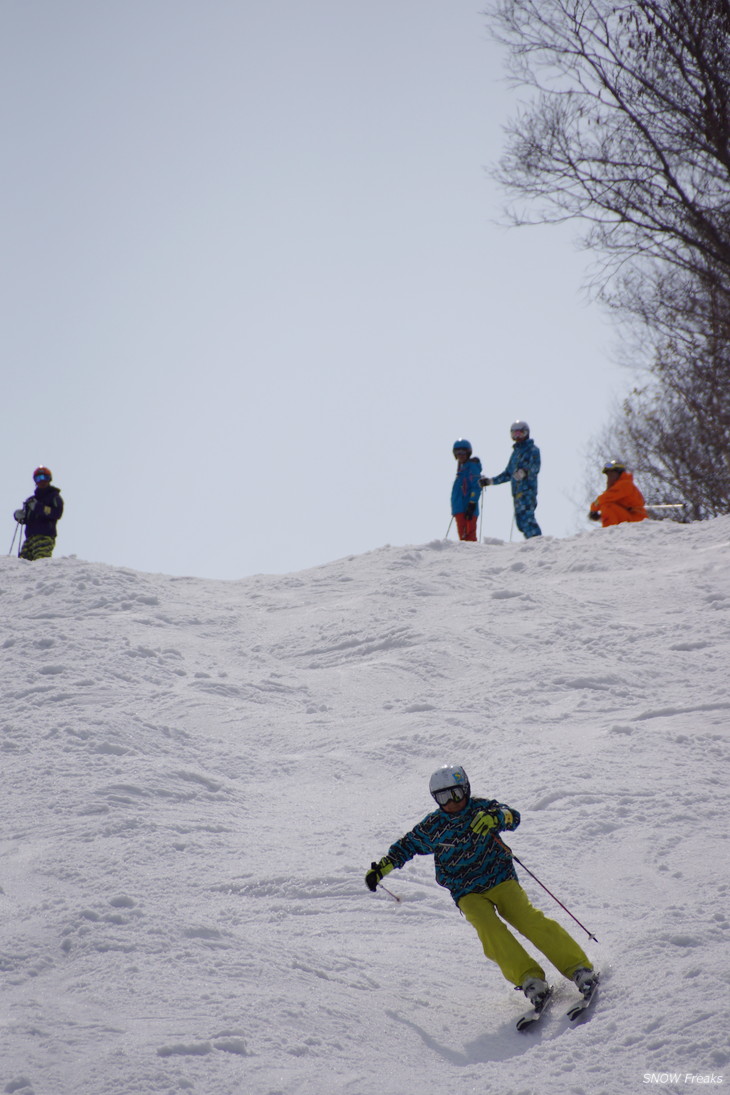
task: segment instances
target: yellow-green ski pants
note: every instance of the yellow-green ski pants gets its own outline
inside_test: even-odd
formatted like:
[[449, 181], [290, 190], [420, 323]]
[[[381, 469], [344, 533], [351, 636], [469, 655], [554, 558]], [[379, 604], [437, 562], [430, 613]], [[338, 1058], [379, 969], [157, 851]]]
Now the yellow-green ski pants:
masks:
[[32, 561], [43, 558], [48, 558], [52, 557], [55, 544], [55, 537], [36, 535], [26, 538], [18, 557]]
[[592, 964], [576, 941], [555, 921], [547, 917], [531, 904], [526, 893], [516, 880], [508, 880], [483, 893], [470, 893], [459, 901], [458, 907], [478, 934], [486, 957], [497, 964], [507, 980], [517, 986], [521, 986], [527, 976], [545, 979], [545, 972], [523, 947], [504, 922], [508, 923], [540, 950], [567, 979], [579, 967], [592, 968]]

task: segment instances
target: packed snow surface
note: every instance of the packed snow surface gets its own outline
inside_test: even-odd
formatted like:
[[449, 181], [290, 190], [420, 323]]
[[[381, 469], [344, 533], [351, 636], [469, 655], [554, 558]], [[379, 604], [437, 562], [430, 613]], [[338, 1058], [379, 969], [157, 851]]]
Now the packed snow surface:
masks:
[[[7, 556], [0, 563], [2, 730], [0, 1091], [17, 1095], [412, 1095], [597, 1095], [729, 1084], [727, 772], [730, 650], [730, 517], [687, 526], [653, 522], [591, 531], [570, 539], [386, 547], [299, 573], [226, 582], [148, 574], [62, 557], [30, 564]], [[513, 1025], [527, 1004], [485, 959], [475, 934], [433, 878], [432, 859], [423, 856], [385, 880], [400, 901], [365, 888], [365, 869], [430, 810], [429, 773], [444, 762], [465, 765], [475, 791], [520, 809], [523, 823], [507, 842], [599, 941], [595, 944], [527, 874], [519, 875], [533, 901], [577, 935], [602, 973], [602, 990], [589, 1019], [573, 1029], [564, 1014], [577, 993], [551, 966], [555, 1002], [537, 1030], [521, 1035]]]

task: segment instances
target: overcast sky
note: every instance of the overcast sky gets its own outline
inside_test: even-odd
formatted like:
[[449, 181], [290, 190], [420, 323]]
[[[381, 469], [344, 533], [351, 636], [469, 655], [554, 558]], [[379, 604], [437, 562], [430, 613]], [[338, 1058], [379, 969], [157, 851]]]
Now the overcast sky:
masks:
[[[122, 0], [4, 0], [0, 7], [2, 258], [0, 294], [4, 410], [0, 504], [10, 548], [14, 510], [33, 489], [32, 468], [48, 463], [67, 503], [55, 552], [149, 571], [223, 578], [294, 571], [389, 544], [423, 543], [446, 534], [455, 437], [468, 437], [489, 476], [503, 470], [510, 453], [509, 425], [516, 416], [527, 419], [544, 458], [537, 516], [546, 534], [563, 537], [589, 525], [581, 510], [585, 447], [631, 379], [613, 363], [614, 335], [603, 312], [582, 293], [590, 258], [575, 247], [579, 227], [504, 229], [497, 224], [505, 197], [489, 177], [519, 98], [504, 83], [504, 58], [474, 0]], [[482, 535], [510, 539], [512, 514], [509, 485], [486, 490]]]

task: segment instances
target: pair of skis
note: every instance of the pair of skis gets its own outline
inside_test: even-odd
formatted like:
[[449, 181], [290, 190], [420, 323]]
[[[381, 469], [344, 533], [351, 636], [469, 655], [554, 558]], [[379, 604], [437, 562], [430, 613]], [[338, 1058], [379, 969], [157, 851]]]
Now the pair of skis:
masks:
[[[539, 1009], [533, 1008], [528, 1011], [517, 1020], [516, 1027], [518, 1031], [527, 1031], [535, 1026], [547, 1009], [553, 994], [553, 989], [551, 988], [541, 1003]], [[575, 1024], [591, 1005], [596, 996], [598, 987], [598, 977], [596, 980], [590, 993], [572, 1004], [565, 1015], [571, 1023]]]

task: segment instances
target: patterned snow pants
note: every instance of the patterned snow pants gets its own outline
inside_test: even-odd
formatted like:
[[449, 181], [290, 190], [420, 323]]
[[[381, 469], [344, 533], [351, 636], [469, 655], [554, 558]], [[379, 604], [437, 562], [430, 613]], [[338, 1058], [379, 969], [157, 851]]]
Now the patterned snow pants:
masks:
[[36, 535], [26, 539], [22, 547], [19, 557], [28, 560], [36, 560], [42, 558], [49, 558], [52, 556], [55, 544], [55, 537]]
[[485, 892], [468, 894], [459, 901], [459, 908], [478, 933], [486, 957], [497, 964], [507, 981], [520, 987], [527, 976], [545, 979], [545, 973], [540, 965], [523, 947], [504, 922], [505, 920], [539, 949], [562, 974], [570, 979], [575, 970], [582, 967], [591, 969], [592, 965], [580, 946], [563, 927], [532, 906], [526, 893], [517, 881], [508, 880]]
[[535, 511], [537, 504], [537, 494], [533, 491], [521, 491], [514, 496], [514, 505], [515, 519], [518, 529], [527, 538], [541, 535], [541, 529], [535, 518]]

